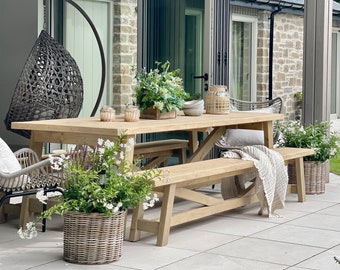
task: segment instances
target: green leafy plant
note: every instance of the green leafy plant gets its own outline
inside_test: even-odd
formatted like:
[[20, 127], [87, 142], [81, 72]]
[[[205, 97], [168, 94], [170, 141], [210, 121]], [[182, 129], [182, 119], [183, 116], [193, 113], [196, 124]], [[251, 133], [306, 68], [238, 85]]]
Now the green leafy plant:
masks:
[[198, 100], [202, 99], [201, 96], [201, 94], [199, 93], [195, 93], [191, 95], [186, 98], [186, 101]]
[[[334, 173], [335, 174], [340, 175], [340, 152], [338, 152], [337, 155], [336, 155], [330, 159], [330, 172]], [[340, 145], [340, 138], [338, 138], [338, 145]]]
[[[144, 208], [152, 207], [158, 199], [156, 193], [151, 197], [151, 191], [154, 186], [154, 179], [160, 175], [158, 170], [149, 170], [141, 171], [138, 166], [134, 165], [126, 159], [126, 152], [131, 150], [134, 144], [134, 140], [128, 140], [124, 135], [117, 138], [113, 141], [98, 139], [97, 146], [93, 149], [87, 146], [81, 147], [81, 151], [76, 151], [67, 157], [61, 156], [58, 161], [51, 164], [52, 168], [58, 170], [63, 169], [64, 181], [64, 185], [63, 200], [53, 206], [42, 213], [38, 218], [37, 222], [27, 224], [27, 230], [20, 229], [18, 233], [23, 238], [31, 238], [37, 235], [35, 225], [44, 218], [51, 219], [53, 214], [57, 214], [62, 215], [67, 212], [71, 211], [75, 211], [87, 213], [103, 213], [108, 216], [118, 211], [129, 209], [133, 208], [142, 203]], [[45, 204], [48, 197], [42, 191], [37, 193], [37, 198]]]
[[140, 108], [141, 112], [149, 108], [157, 109], [161, 112], [169, 112], [173, 110], [179, 111], [182, 107], [186, 98], [190, 95], [184, 91], [182, 78], [180, 76], [180, 70], [178, 69], [170, 71], [170, 62], [166, 61], [165, 63], [156, 62], [157, 67], [148, 72], [144, 69], [141, 71], [136, 73], [135, 77], [137, 81], [136, 90], [136, 101]]
[[304, 127], [302, 125], [299, 121], [294, 121], [290, 120], [278, 124], [278, 128], [282, 135], [278, 142], [279, 146], [293, 147], [304, 148], [311, 148], [315, 150], [315, 154], [311, 156], [304, 157], [304, 160], [309, 161], [323, 162], [335, 156], [338, 152], [339, 148], [337, 142], [337, 138], [333, 132], [330, 132], [330, 123], [326, 122], [318, 123]]
[[303, 107], [302, 106], [302, 93], [300, 90], [298, 93], [297, 91], [294, 95], [294, 97], [296, 101], [296, 106], [299, 108]]

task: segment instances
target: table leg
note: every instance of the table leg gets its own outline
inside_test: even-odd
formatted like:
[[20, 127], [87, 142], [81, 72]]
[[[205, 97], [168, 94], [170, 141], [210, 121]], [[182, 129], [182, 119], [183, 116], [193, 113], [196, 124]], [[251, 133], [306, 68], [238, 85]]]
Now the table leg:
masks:
[[129, 237], [129, 241], [137, 241], [140, 239], [141, 231], [138, 230], [138, 220], [143, 218], [144, 212], [142, 204], [141, 204], [134, 209], [133, 208], [132, 219], [131, 224]]
[[269, 148], [273, 148], [273, 139], [274, 141], [273, 134], [273, 123], [272, 121], [268, 121], [263, 123], [264, 139], [264, 144]]
[[226, 127], [224, 126], [220, 127], [218, 127], [214, 128], [200, 145], [187, 162], [193, 162], [201, 160], [203, 160], [205, 157], [213, 147], [216, 141], [225, 133]]
[[[129, 151], [127, 151], [125, 152], [126, 158], [126, 160], [132, 163], [133, 163], [134, 157], [134, 147], [131, 147], [133, 148]], [[127, 140], [132, 139], [134, 140], [134, 143], [136, 143], [136, 136], [134, 135], [127, 135]]]
[[30, 144], [30, 148], [37, 154], [39, 158], [41, 158], [43, 153], [43, 143], [38, 141], [37, 138], [35, 131], [31, 131]]
[[196, 131], [190, 131], [188, 132], [189, 136], [189, 143], [190, 157], [197, 149], [199, 144], [198, 141], [198, 132]]

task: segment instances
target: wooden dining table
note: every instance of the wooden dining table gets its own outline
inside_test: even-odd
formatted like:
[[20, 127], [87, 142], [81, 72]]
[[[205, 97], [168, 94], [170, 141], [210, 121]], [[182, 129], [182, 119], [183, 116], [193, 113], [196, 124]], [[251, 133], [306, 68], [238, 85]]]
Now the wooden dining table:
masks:
[[[124, 122], [124, 117], [117, 117], [114, 122], [103, 122], [97, 117], [57, 119], [51, 120], [43, 120], [20, 122], [12, 122], [11, 128], [31, 131], [30, 146], [38, 155], [42, 156], [43, 144], [47, 142], [65, 144], [81, 144], [96, 145], [98, 138], [109, 139], [124, 134], [129, 137], [135, 139], [138, 134], [159, 133], [173, 131], [189, 131], [189, 141], [192, 154], [187, 162], [192, 162], [204, 159], [216, 142], [225, 132], [227, 128], [241, 128], [259, 130], [264, 130], [265, 145], [271, 148], [273, 147], [273, 121], [284, 119], [282, 114], [255, 112], [231, 112], [228, 114], [223, 115], [209, 114], [203, 114], [200, 116], [192, 116], [178, 115], [176, 118], [159, 120], [141, 119], [136, 122]], [[197, 131], [208, 131], [207, 135], [201, 143], [197, 146]], [[130, 151], [127, 156], [128, 159], [133, 160], [133, 151]]]

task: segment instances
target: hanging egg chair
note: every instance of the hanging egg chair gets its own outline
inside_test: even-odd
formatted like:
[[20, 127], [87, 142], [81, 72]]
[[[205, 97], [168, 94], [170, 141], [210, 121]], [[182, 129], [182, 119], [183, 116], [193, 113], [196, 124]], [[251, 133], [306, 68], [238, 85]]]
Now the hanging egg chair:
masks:
[[17, 121], [45, 120], [77, 117], [82, 107], [83, 99], [83, 81], [78, 67], [75, 61], [67, 50], [47, 33], [43, 30], [36, 41], [28, 57], [16, 86], [6, 118], [5, 123], [7, 129], [30, 139], [30, 131], [11, 129], [11, 123]]

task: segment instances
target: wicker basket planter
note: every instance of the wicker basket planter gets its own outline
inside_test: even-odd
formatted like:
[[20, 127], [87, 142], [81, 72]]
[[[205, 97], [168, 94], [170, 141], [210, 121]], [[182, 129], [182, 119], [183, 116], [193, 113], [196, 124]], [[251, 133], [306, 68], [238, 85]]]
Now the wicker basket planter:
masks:
[[151, 108], [147, 108], [149, 109], [144, 110], [142, 114], [141, 112], [140, 118], [147, 119], [153, 119], [158, 120], [167, 119], [176, 118], [177, 114], [178, 113], [174, 110], [169, 112], [163, 113], [162, 114], [159, 110]]
[[[312, 161], [304, 161], [304, 170], [305, 182], [306, 194], [321, 194], [325, 192], [325, 184], [329, 179], [329, 160], [319, 163]], [[289, 164], [288, 167], [289, 183], [296, 184], [296, 175], [295, 164]]]
[[126, 211], [121, 211], [110, 217], [100, 213], [94, 213], [88, 214], [80, 212], [69, 212], [64, 215], [64, 259], [69, 262], [83, 264], [104, 264], [119, 260], [122, 254], [122, 247], [124, 238], [125, 224], [125, 215]]

